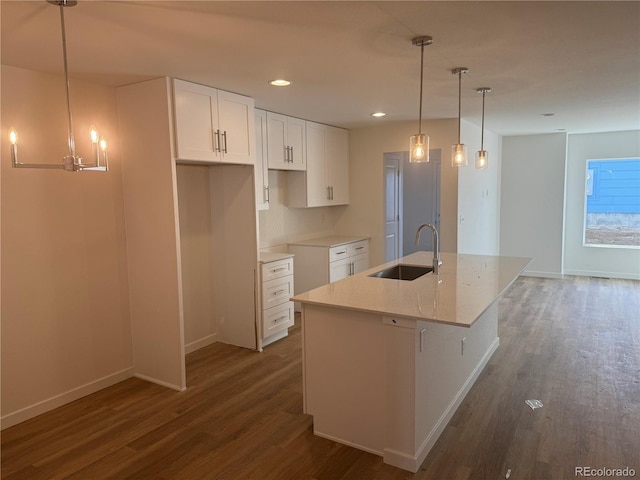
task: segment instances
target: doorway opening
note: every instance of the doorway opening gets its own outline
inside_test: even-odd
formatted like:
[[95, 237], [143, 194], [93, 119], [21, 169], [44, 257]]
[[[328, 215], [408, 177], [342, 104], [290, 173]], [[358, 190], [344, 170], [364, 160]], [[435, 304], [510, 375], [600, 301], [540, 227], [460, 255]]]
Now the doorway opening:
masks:
[[429, 154], [431, 159], [429, 163], [421, 163], [415, 164], [409, 163], [409, 151], [384, 153], [384, 184], [385, 262], [392, 261], [420, 250], [433, 250], [431, 235], [422, 236], [419, 247], [415, 245], [415, 235], [419, 226], [424, 223], [433, 223], [440, 232], [440, 187], [441, 149], [432, 149]]

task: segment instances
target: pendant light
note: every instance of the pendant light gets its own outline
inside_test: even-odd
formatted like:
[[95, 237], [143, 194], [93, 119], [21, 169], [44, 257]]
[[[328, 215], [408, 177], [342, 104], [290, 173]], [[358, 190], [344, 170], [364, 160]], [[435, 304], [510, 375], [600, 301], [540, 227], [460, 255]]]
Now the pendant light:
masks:
[[457, 143], [451, 147], [451, 163], [453, 167], [466, 166], [468, 163], [466, 145], [461, 143], [461, 78], [463, 73], [467, 73], [468, 71], [467, 67], [459, 67], [452, 70], [452, 74], [458, 75], [458, 127], [458, 136]]
[[429, 36], [420, 36], [412, 39], [412, 44], [421, 47], [421, 61], [420, 84], [419, 113], [419, 124], [418, 133], [410, 137], [410, 155], [409, 159], [410, 163], [420, 163], [429, 162], [429, 137], [422, 133], [421, 127], [422, 113], [423, 82], [424, 60], [424, 47], [433, 44], [433, 39]]
[[485, 107], [485, 96], [487, 93], [491, 93], [491, 88], [487, 87], [482, 87], [477, 89], [477, 93], [482, 93], [482, 115], [481, 138], [481, 145], [480, 150], [476, 152], [475, 159], [475, 168], [480, 169], [484, 169], [488, 168], [488, 152], [484, 150], [484, 129]]
[[68, 155], [64, 156], [62, 163], [56, 163], [54, 164], [42, 163], [33, 164], [18, 162], [18, 135], [15, 129], [11, 128], [9, 132], [9, 138], [11, 145], [11, 152], [12, 166], [16, 168], [30, 168], [63, 169], [67, 171], [81, 171], [85, 170], [104, 171], [108, 171], [107, 143], [105, 139], [99, 135], [95, 127], [90, 126], [90, 135], [93, 159], [92, 163], [88, 163], [84, 162], [83, 158], [76, 155], [75, 143], [70, 102], [70, 92], [67, 59], [66, 37], [64, 17], [64, 8], [75, 6], [78, 0], [47, 0], [47, 2], [59, 7], [61, 24], [64, 69], [66, 90], [68, 133], [68, 143], [69, 151]]

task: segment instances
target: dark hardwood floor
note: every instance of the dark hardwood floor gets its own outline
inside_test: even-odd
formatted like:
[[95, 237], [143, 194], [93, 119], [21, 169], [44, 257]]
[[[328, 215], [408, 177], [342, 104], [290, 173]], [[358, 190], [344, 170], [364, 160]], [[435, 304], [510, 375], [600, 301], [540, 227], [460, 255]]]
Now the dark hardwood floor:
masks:
[[[560, 280], [520, 277], [500, 302], [500, 346], [415, 476], [382, 463], [381, 458], [312, 435], [312, 419], [302, 413], [300, 327], [298, 322], [288, 337], [258, 353], [217, 343], [187, 356], [188, 390], [180, 393], [133, 378], [1, 432], [1, 477], [6, 480], [95, 479], [326, 479], [387, 480], [412, 478], [424, 480], [504, 479], [510, 470], [509, 480], [576, 479], [575, 467], [606, 468], [633, 468], [640, 478], [640, 282], [579, 277]], [[528, 399], [539, 399], [545, 406], [532, 411], [524, 402]]]

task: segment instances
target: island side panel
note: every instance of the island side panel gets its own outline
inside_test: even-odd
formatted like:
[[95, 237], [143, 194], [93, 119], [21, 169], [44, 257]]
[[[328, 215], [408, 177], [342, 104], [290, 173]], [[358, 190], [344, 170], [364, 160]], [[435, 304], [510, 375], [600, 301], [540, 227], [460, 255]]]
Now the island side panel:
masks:
[[[497, 326], [498, 318], [497, 302], [494, 302], [476, 321], [470, 328], [424, 322], [420, 322], [420, 328], [425, 328], [423, 352], [419, 352], [419, 337], [416, 346], [416, 396], [415, 439], [415, 472], [419, 467], [499, 345]], [[465, 338], [463, 352], [462, 343]]]
[[304, 377], [304, 397], [306, 412], [313, 416], [314, 434], [382, 456], [385, 445], [386, 390], [385, 341], [385, 331], [381, 316], [361, 312], [304, 304], [302, 308]]

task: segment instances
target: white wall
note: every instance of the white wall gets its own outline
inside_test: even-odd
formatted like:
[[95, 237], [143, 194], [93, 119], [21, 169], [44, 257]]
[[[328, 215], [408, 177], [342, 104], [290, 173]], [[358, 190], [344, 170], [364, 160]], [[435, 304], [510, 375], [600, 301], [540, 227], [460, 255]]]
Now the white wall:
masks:
[[[417, 123], [412, 121], [386, 124], [380, 126], [350, 130], [350, 183], [351, 203], [341, 214], [335, 226], [336, 233], [348, 235], [371, 235], [370, 264], [375, 265], [384, 262], [384, 179], [383, 170], [384, 153], [408, 150], [409, 138], [416, 133]], [[456, 223], [458, 195], [457, 182], [457, 169], [443, 167], [441, 175], [441, 251], [446, 252], [455, 252], [457, 247], [457, 227]], [[430, 149], [442, 148], [444, 154], [456, 140], [457, 132], [457, 121], [452, 119], [423, 122], [423, 129], [430, 137]]]
[[565, 254], [564, 273], [575, 275], [589, 275], [624, 278], [640, 279], [640, 249], [591, 247], [583, 246], [583, 233], [585, 202], [585, 183], [586, 161], [592, 159], [640, 157], [640, 130], [632, 131], [569, 135], [567, 163], [567, 176], [566, 189], [567, 193], [564, 248]]
[[2, 365], [2, 424], [4, 428], [130, 376], [133, 363], [129, 303], [121, 166], [119, 153], [116, 94], [114, 89], [72, 79], [71, 88], [77, 151], [87, 157], [90, 150], [88, 135], [90, 124], [94, 124], [109, 141], [110, 173], [92, 172], [73, 173], [57, 170], [12, 169], [6, 132], [13, 126], [19, 132], [19, 159], [26, 163], [60, 162], [67, 152], [66, 105], [64, 78], [2, 65], [2, 124], [0, 128], [2, 146], [1, 193], [2, 263], [1, 267]]
[[[502, 137], [485, 129], [484, 136], [484, 148], [488, 153], [489, 157], [488, 168], [481, 170], [475, 168], [475, 152], [480, 149], [481, 139], [481, 128], [462, 119], [461, 126], [461, 140], [467, 145], [469, 166], [459, 168], [458, 183], [458, 228], [457, 247], [459, 253], [494, 255], [499, 255], [500, 231], [500, 183], [502, 159]], [[443, 169], [450, 164], [450, 156], [448, 150], [446, 157], [443, 161]]]
[[562, 262], [565, 161], [567, 146], [567, 135], [563, 133], [555, 134], [503, 137], [502, 158], [500, 213], [500, 255], [529, 257], [533, 259], [525, 271], [526, 274], [543, 276], [558, 277], [562, 275]]

